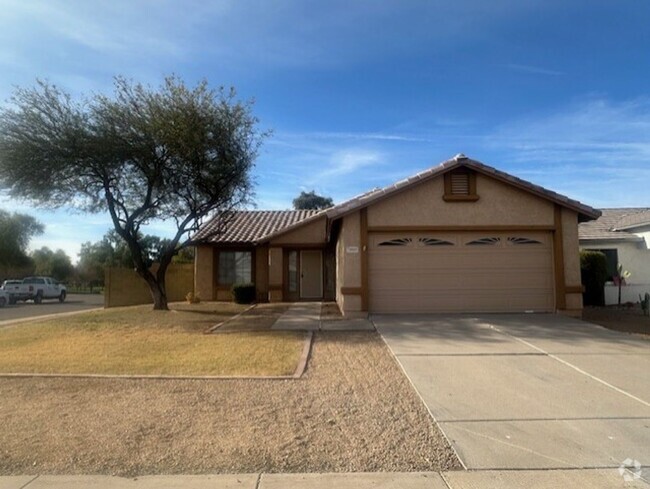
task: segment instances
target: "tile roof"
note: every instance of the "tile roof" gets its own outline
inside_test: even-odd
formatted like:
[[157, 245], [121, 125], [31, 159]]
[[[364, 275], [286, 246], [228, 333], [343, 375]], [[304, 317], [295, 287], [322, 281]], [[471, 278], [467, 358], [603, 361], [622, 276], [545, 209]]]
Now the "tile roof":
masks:
[[328, 209], [319, 211], [310, 210], [264, 211], [236, 211], [230, 214], [226, 225], [220, 233], [217, 226], [224, 222], [222, 218], [214, 218], [204, 225], [193, 237], [194, 242], [246, 244], [258, 243], [311, 221], [316, 215], [326, 216], [330, 219], [335, 219], [406, 188], [444, 173], [457, 167], [466, 167], [506, 182], [576, 211], [582, 220], [597, 219], [600, 215], [600, 211], [562, 195], [526, 181], [459, 154], [455, 157], [425, 171], [381, 189], [374, 189]]
[[335, 218], [367, 205], [419, 182], [429, 179], [458, 167], [466, 167], [501, 180], [577, 211], [584, 219], [595, 219], [601, 215], [599, 211], [580, 202], [509, 174], [475, 160], [469, 158], [460, 153], [453, 158], [431, 168], [382, 189], [376, 189], [360, 195], [327, 210], [328, 217]]
[[287, 230], [323, 212], [314, 210], [253, 211], [235, 211], [229, 214], [223, 230], [219, 232], [219, 225], [225, 221], [219, 216], [209, 220], [191, 239], [196, 242], [247, 244], [253, 244], [281, 231]]
[[631, 212], [623, 216], [615, 226], [616, 230], [623, 230], [632, 229], [638, 227], [650, 225], [650, 209], [646, 208], [639, 208], [637, 212]]
[[579, 228], [579, 240], [597, 240], [638, 241], [643, 239], [636, 234], [619, 229], [634, 227], [630, 223], [646, 222], [650, 215], [650, 208], [611, 208], [607, 209], [601, 209], [602, 213], [601, 217], [593, 221], [580, 223]]

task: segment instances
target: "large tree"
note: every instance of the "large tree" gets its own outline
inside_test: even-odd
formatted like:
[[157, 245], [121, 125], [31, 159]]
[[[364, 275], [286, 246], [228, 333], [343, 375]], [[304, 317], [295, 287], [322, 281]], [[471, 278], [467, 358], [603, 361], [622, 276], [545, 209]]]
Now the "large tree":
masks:
[[35, 274], [39, 275], [50, 276], [59, 281], [64, 281], [71, 277], [74, 272], [74, 268], [68, 255], [61, 249], [54, 251], [47, 247], [43, 247], [35, 250], [31, 253], [31, 257], [34, 263], [35, 270]]
[[294, 199], [293, 202], [294, 209], [299, 210], [301, 209], [316, 210], [328, 208], [334, 206], [333, 200], [329, 197], [322, 196], [317, 194], [313, 190], [309, 192], [302, 191], [299, 196]]
[[[94, 94], [78, 101], [54, 85], [39, 81], [35, 87], [17, 89], [7, 107], [0, 111], [0, 182], [13, 195], [43, 206], [73, 206], [88, 212], [109, 212], [116, 233], [127, 243], [137, 273], [148, 283], [154, 303], [154, 309], [167, 309], [165, 275], [175, 253], [191, 243], [191, 236], [209, 215], [223, 215], [225, 223], [231, 211], [250, 202], [252, 194], [251, 172], [263, 135], [258, 130], [250, 102], [239, 102], [233, 90], [211, 90], [205, 81], [190, 89], [177, 77], [168, 77], [158, 90], [117, 77], [113, 96]], [[155, 220], [170, 221], [176, 225], [174, 234], [160, 251], [156, 271], [150, 270], [146, 247], [143, 246], [141, 228]]]
[[31, 260], [27, 254], [27, 248], [31, 239], [35, 236], [43, 233], [44, 229], [44, 225], [31, 216], [18, 213], [10, 213], [0, 209], [0, 265], [9, 268], [18, 268], [27, 266], [31, 264]]
[[[126, 243], [114, 230], [109, 230], [99, 242], [82, 242], [77, 267], [77, 272], [82, 280], [93, 285], [104, 285], [104, 268], [109, 267], [133, 267], [133, 259], [130, 251]], [[143, 255], [150, 264], [156, 260], [160, 253], [168, 244], [169, 240], [150, 235], [145, 235], [138, 238], [142, 248]], [[192, 263], [194, 258], [194, 247], [186, 247], [179, 250], [173, 259], [173, 263]]]

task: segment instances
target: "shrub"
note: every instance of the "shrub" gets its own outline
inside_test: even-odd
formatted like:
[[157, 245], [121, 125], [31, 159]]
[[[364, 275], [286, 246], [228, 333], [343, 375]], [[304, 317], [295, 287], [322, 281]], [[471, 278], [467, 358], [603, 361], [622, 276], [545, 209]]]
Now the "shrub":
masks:
[[596, 251], [580, 251], [580, 257], [581, 275], [582, 283], [585, 287], [585, 291], [583, 297], [585, 305], [602, 306], [605, 304], [604, 293], [604, 287], [607, 276], [607, 261], [604, 253]]
[[191, 291], [186, 294], [185, 298], [188, 304], [197, 304], [201, 302], [200, 296], [192, 291]]
[[255, 301], [256, 297], [256, 288], [254, 284], [248, 283], [243, 284], [234, 284], [231, 289], [231, 291], [234, 301], [239, 304], [249, 304]]

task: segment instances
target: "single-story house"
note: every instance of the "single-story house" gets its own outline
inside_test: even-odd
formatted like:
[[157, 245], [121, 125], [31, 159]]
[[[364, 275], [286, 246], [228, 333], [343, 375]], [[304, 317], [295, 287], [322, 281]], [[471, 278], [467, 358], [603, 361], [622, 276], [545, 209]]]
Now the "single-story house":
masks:
[[196, 234], [195, 289], [203, 299], [229, 300], [232, 283], [254, 282], [259, 299], [271, 301], [336, 300], [345, 316], [362, 316], [371, 313], [494, 312], [559, 312], [578, 316], [583, 308], [578, 246], [578, 223], [598, 218], [601, 212], [581, 203], [503, 172], [460, 154], [450, 160], [382, 189], [376, 189], [322, 211], [234, 211], [221, 231], [210, 237], [223, 223], [213, 218]]
[[601, 209], [602, 216], [595, 221], [584, 222], [579, 225], [579, 241], [581, 249], [601, 251], [606, 255], [608, 267], [608, 282], [605, 287], [605, 303], [609, 305], [618, 303], [618, 286], [613, 283], [612, 279], [617, 273], [617, 268], [620, 263], [624, 269], [632, 273], [621, 290], [621, 302], [638, 302], [640, 296], [650, 291], [650, 208], [617, 208]]

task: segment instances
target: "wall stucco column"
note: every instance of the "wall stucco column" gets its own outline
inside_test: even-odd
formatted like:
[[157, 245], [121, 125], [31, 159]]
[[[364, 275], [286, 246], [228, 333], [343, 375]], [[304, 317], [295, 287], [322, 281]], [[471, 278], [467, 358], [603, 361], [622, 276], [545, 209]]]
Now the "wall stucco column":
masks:
[[271, 247], [268, 252], [269, 276], [268, 294], [269, 302], [283, 302], [283, 249], [280, 247]]
[[194, 291], [203, 300], [214, 300], [215, 296], [213, 270], [214, 272], [214, 248], [209, 245], [200, 245], [196, 247], [194, 266]]

